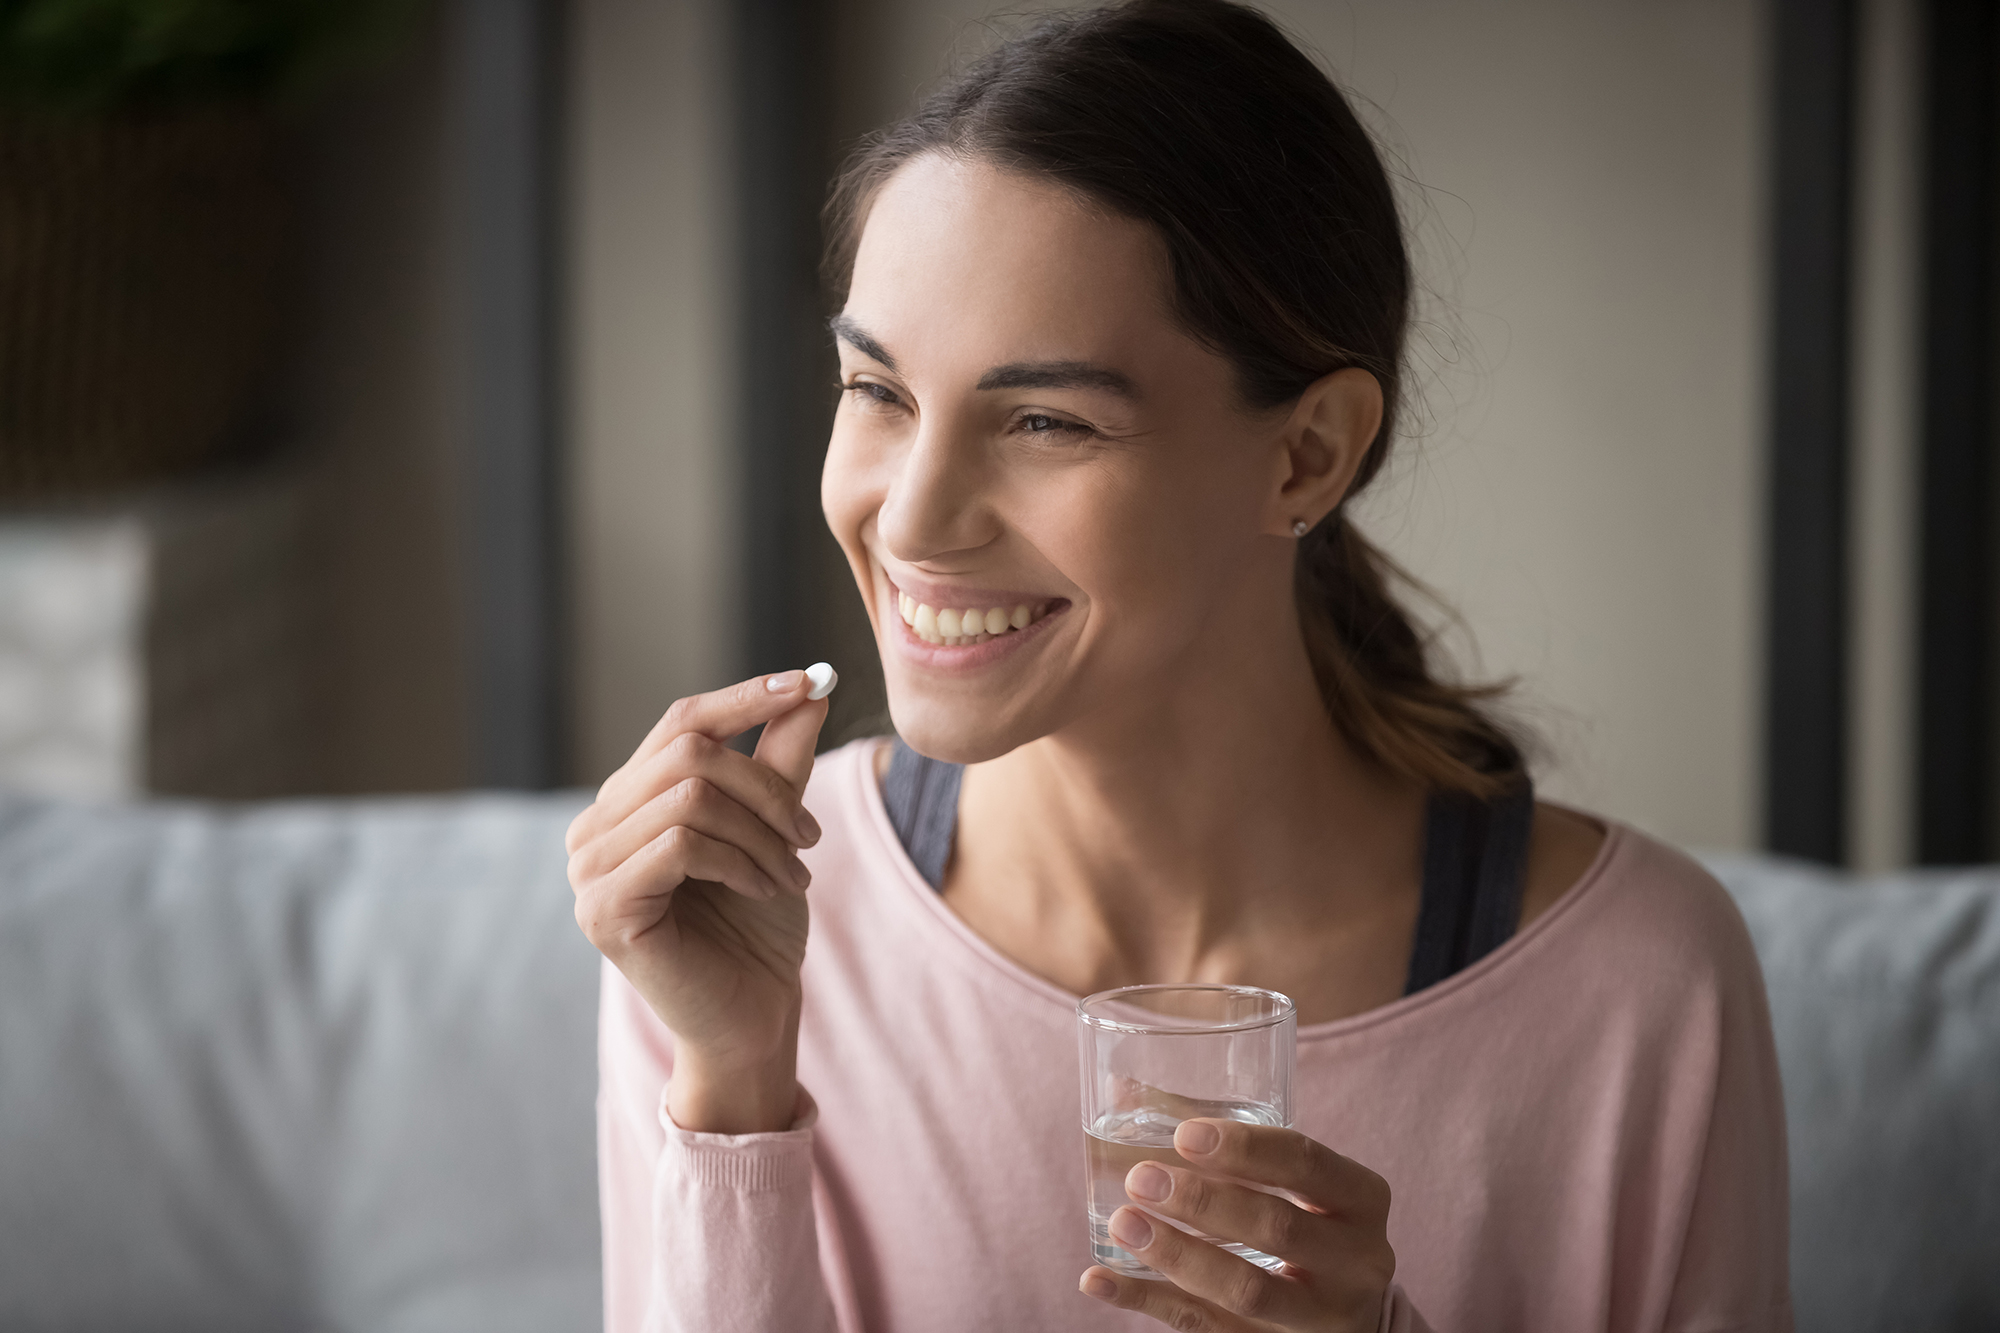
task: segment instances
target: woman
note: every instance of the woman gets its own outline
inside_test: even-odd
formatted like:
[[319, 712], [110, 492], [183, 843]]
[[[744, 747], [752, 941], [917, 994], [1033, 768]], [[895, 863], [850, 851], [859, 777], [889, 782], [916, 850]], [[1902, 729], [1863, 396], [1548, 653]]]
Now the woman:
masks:
[[[1393, 198], [1376, 152], [1336, 88], [1264, 18], [1221, 0], [1146, 0], [1044, 21], [969, 70], [857, 154], [831, 209], [843, 393], [823, 474], [823, 504], [873, 618], [900, 741], [863, 741], [812, 762], [825, 704], [798, 670], [677, 702], [570, 832], [578, 921], [605, 955], [600, 1133], [610, 1329], [1305, 1329], [1759, 1330], [1789, 1327], [1783, 1119], [1757, 962], [1727, 897], [1695, 864], [1630, 830], [1534, 801], [1518, 748], [1476, 692], [1437, 679], [1380, 557], [1343, 515], [1390, 449], [1411, 280]], [[1293, 996], [1300, 1020], [1294, 1129], [1194, 1119], [1174, 1139], [1182, 1165], [1134, 1167], [1111, 1234], [1167, 1282], [1087, 1268], [1072, 1006], [1081, 993], [1181, 978], [1256, 984]], [[1159, 1219], [1284, 1258], [1270, 1274]], [[765, 723], [754, 758], [723, 742]]]

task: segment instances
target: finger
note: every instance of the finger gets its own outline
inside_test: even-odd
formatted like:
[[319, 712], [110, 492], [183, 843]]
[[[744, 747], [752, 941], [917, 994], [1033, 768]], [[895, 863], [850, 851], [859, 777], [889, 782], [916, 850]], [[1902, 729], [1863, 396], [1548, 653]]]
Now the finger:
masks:
[[569, 851], [620, 825], [640, 808], [679, 782], [697, 777], [715, 786], [758, 816], [772, 830], [800, 848], [817, 843], [821, 831], [802, 803], [799, 789], [767, 765], [696, 732], [684, 732], [643, 762], [634, 761], [607, 780], [596, 802], [573, 824]]
[[1096, 1265], [1084, 1273], [1078, 1286], [1083, 1293], [1112, 1306], [1145, 1315], [1183, 1333], [1240, 1333], [1252, 1327], [1244, 1320], [1166, 1282], [1135, 1277]]
[[[578, 888], [579, 895], [591, 897], [596, 915], [628, 921], [650, 913], [632, 910], [636, 905], [668, 897], [689, 878], [715, 881], [748, 898], [771, 901], [784, 893], [742, 849], [681, 824], [666, 830], [614, 870]], [[652, 909], [650, 916], [656, 921], [661, 912]]]
[[[744, 681], [719, 691], [682, 698], [671, 705], [628, 760], [601, 785], [596, 802], [573, 820], [565, 839], [566, 850], [572, 852], [619, 821], [667, 784], [645, 785], [648, 763], [685, 734], [720, 743], [798, 707], [816, 687], [806, 671], [794, 670]], [[801, 775], [793, 787], [802, 792], [804, 779]], [[810, 749], [803, 772], [810, 774]]]
[[803, 701], [811, 686], [803, 670], [792, 670], [745, 680], [723, 689], [675, 700], [634, 753], [636, 759], [656, 753], [678, 734], [693, 731], [720, 743], [786, 713]]
[[585, 879], [610, 873], [673, 826], [682, 825], [744, 851], [771, 880], [801, 891], [811, 882], [809, 874], [789, 843], [777, 835], [765, 821], [705, 778], [687, 778], [654, 797], [609, 831], [584, 846], [574, 855], [572, 873]]
[[1142, 1161], [1129, 1170], [1124, 1184], [1128, 1196], [1149, 1211], [1186, 1224], [1203, 1235], [1220, 1237], [1278, 1257], [1301, 1269], [1319, 1270], [1332, 1258], [1343, 1240], [1346, 1224], [1298, 1207], [1285, 1198], [1164, 1162]]
[[820, 677], [820, 683], [808, 692], [821, 696], [772, 721], [765, 729], [756, 748], [755, 757], [786, 777], [798, 790], [803, 791], [811, 772], [817, 739], [830, 707], [825, 697], [837, 683], [837, 676], [829, 665], [820, 662], [809, 669], [809, 676]]
[[776, 901], [784, 896], [743, 851], [682, 826], [673, 827], [608, 875], [585, 881], [572, 874], [571, 880], [576, 899], [575, 918], [592, 944], [614, 960], [668, 919], [675, 896], [689, 880], [712, 881], [741, 896], [760, 901]]
[[1310, 1293], [1296, 1280], [1264, 1269], [1134, 1207], [1116, 1209], [1109, 1221], [1110, 1235], [1122, 1248], [1188, 1293], [1224, 1311], [1252, 1321], [1302, 1322], [1312, 1316]]
[[826, 700], [807, 702], [767, 725], [756, 748], [755, 757], [788, 780], [796, 790], [803, 792], [812, 770], [817, 740], [830, 707]]
[[1176, 1130], [1173, 1147], [1182, 1158], [1206, 1171], [1282, 1189], [1324, 1213], [1365, 1220], [1386, 1219], [1390, 1201], [1389, 1187], [1380, 1175], [1295, 1130], [1222, 1119], [1203, 1118], [1184, 1121]]

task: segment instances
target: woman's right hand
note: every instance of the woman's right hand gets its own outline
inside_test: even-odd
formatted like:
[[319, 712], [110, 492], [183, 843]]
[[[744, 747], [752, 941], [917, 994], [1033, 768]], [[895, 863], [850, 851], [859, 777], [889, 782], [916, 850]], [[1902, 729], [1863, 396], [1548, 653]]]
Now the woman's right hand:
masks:
[[[682, 1129], [729, 1133], [783, 1130], [793, 1122], [801, 966], [808, 932], [807, 872], [796, 851], [816, 843], [821, 832], [801, 801], [828, 703], [809, 700], [805, 672], [791, 671], [677, 701], [570, 827], [566, 841], [576, 917], [587, 938], [619, 969], [677, 1038], [668, 1112]], [[725, 742], [759, 723], [767, 724], [752, 757], [730, 750]]]

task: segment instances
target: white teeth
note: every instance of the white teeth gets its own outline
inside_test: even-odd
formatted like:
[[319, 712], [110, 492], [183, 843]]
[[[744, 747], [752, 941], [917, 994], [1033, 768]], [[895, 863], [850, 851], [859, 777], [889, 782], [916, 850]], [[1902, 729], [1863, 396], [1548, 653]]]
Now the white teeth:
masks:
[[897, 590], [899, 613], [918, 638], [930, 643], [945, 646], [966, 646], [982, 643], [1001, 634], [1026, 628], [1041, 616], [1033, 605], [1024, 603], [1013, 607], [935, 609]]

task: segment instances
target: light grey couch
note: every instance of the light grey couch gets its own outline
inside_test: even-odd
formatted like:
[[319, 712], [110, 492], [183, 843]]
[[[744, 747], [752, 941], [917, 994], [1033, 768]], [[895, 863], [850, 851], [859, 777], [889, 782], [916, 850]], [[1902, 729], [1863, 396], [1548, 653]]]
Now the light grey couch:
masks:
[[[356, 1333], [581, 1333], [599, 1322], [593, 1145], [595, 956], [571, 925], [560, 835], [581, 796], [251, 805], [65, 806], [0, 798], [0, 1330], [352, 1330]], [[1804, 1333], [2000, 1329], [2000, 872], [1903, 876], [1864, 885], [1800, 866], [1738, 859], [1713, 862], [1751, 921], [1770, 984], [1792, 1127], [1795, 1298]]]

